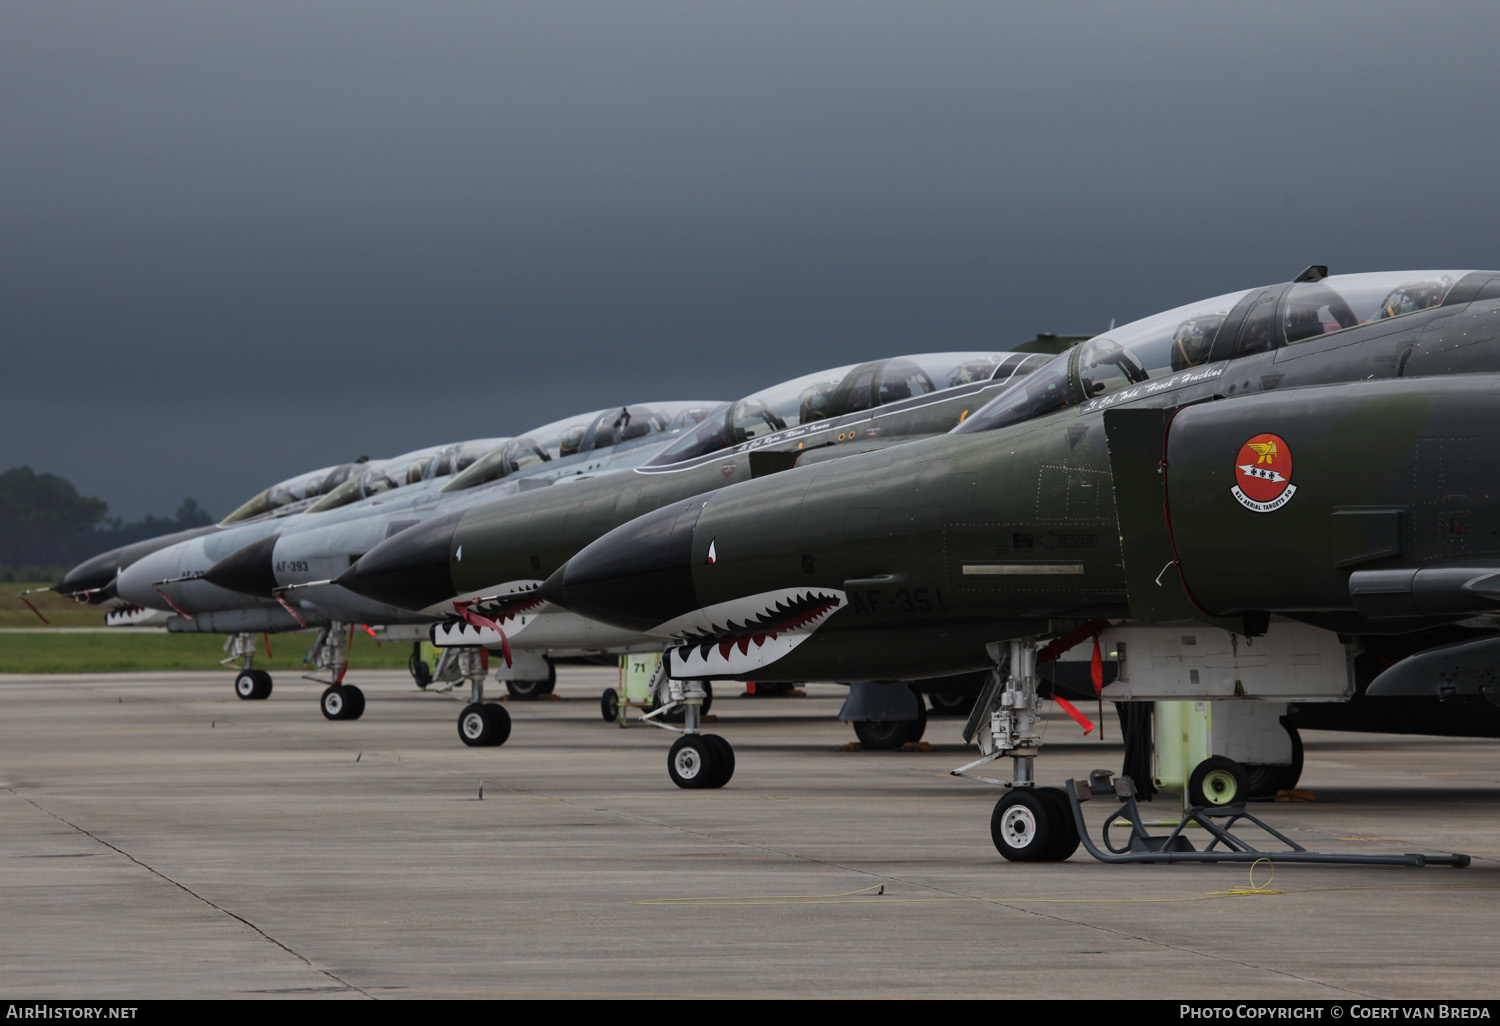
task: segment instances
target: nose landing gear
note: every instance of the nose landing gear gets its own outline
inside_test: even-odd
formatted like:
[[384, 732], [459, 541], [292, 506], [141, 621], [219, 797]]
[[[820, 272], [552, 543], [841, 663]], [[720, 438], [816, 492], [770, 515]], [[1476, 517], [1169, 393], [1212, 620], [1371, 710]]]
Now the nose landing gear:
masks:
[[[659, 700], [659, 706], [642, 718], [643, 722], [682, 734], [669, 751], [668, 775], [678, 787], [686, 789], [721, 788], [732, 778], [735, 768], [735, 757], [731, 745], [719, 735], [701, 733], [701, 716], [711, 698], [706, 683], [695, 680], [674, 681], [667, 674], [667, 659], [663, 658], [653, 678], [653, 688]], [[681, 711], [684, 726], [680, 729], [662, 721], [673, 715], [674, 711]]]

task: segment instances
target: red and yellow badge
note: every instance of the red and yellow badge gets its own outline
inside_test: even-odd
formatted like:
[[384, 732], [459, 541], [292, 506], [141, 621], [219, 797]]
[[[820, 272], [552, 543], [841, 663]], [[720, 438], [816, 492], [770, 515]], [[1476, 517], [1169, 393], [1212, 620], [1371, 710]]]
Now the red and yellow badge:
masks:
[[1255, 512], [1262, 513], [1275, 511], [1289, 502], [1297, 488], [1291, 483], [1292, 471], [1292, 458], [1290, 449], [1285, 440], [1274, 434], [1266, 433], [1253, 436], [1241, 448], [1235, 462], [1233, 495], [1240, 504]]

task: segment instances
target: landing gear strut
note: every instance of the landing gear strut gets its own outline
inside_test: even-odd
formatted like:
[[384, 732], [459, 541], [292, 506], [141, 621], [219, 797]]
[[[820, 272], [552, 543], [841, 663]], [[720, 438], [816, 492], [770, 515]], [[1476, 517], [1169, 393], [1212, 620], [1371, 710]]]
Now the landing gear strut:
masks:
[[234, 681], [235, 694], [242, 700], [262, 700], [268, 698], [272, 690], [272, 677], [267, 671], [253, 669], [255, 649], [253, 633], [241, 632], [228, 636], [224, 648], [228, 654], [220, 665], [233, 666], [237, 661], [241, 668]]
[[362, 716], [365, 706], [365, 697], [358, 687], [341, 683], [348, 666], [349, 636], [346, 624], [335, 621], [320, 629], [305, 661], [315, 670], [327, 671], [331, 679], [325, 680], [310, 675], [304, 678], [328, 685], [320, 698], [320, 707], [323, 715], [330, 720], [355, 720]]
[[[1034, 762], [1041, 743], [1036, 671], [1038, 648], [1034, 637], [1008, 643], [1008, 654], [1002, 659], [992, 647], [997, 663], [968, 720], [963, 735], [966, 742], [977, 740], [984, 757], [950, 772], [956, 775], [1012, 788], [997, 802], [991, 818], [991, 837], [999, 853], [1009, 861], [1061, 861], [1074, 854], [1081, 840], [1065, 793], [1058, 788], [1036, 788]], [[1006, 781], [980, 776], [969, 771], [1006, 756], [1012, 758], [1012, 780]]]
[[459, 737], [465, 745], [472, 747], [489, 747], [502, 745], [508, 738], [511, 730], [511, 722], [508, 712], [501, 706], [484, 702], [484, 681], [487, 671], [487, 662], [483, 648], [463, 647], [445, 650], [456, 652], [456, 671], [460, 678], [469, 680], [471, 689], [470, 701], [460, 713], [457, 724]]
[[[736, 768], [733, 748], [721, 736], [700, 733], [701, 716], [710, 695], [705, 682], [694, 680], [677, 681], [667, 677], [667, 660], [663, 659], [657, 669], [653, 684], [660, 706], [643, 717], [643, 721], [682, 734], [669, 751], [668, 771], [673, 783], [684, 789], [720, 788], [729, 782]], [[681, 710], [684, 725], [681, 729], [661, 721], [672, 714], [673, 710]]]

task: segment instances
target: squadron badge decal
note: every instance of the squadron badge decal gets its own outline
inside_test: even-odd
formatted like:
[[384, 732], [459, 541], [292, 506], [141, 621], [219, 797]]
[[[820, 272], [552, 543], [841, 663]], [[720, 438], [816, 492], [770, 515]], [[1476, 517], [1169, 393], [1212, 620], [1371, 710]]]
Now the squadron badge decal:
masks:
[[1279, 509], [1288, 503], [1296, 492], [1296, 486], [1291, 483], [1292, 471], [1292, 455], [1286, 441], [1274, 434], [1265, 433], [1254, 436], [1242, 446], [1235, 461], [1235, 484], [1231, 493], [1243, 507], [1259, 513], [1268, 513]]

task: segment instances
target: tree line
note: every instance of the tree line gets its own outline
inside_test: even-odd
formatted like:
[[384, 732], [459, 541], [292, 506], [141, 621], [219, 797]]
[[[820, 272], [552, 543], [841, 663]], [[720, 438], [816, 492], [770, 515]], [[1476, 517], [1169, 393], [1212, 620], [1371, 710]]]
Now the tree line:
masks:
[[108, 503], [96, 497], [80, 495], [72, 483], [62, 477], [21, 466], [0, 473], [0, 580], [46, 581], [59, 579], [68, 568], [100, 552], [152, 537], [212, 523], [210, 515], [192, 498], [185, 499], [172, 517], [147, 516], [135, 522], [108, 515]]

